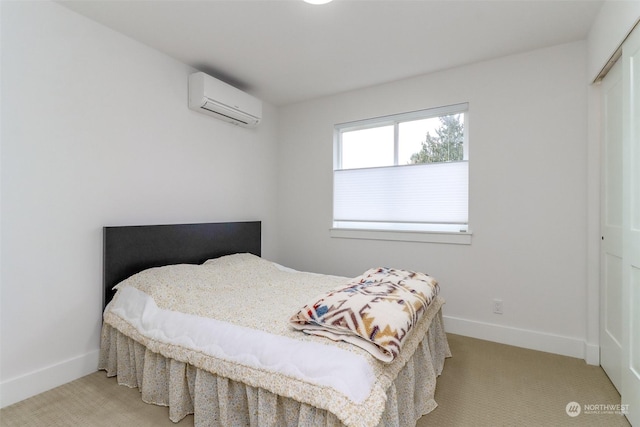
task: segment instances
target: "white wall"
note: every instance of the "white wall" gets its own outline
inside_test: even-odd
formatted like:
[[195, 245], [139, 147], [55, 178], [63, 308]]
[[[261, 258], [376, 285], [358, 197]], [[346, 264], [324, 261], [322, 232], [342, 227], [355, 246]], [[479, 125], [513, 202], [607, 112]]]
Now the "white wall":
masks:
[[264, 122], [257, 130], [246, 130], [187, 109], [187, 76], [193, 69], [51, 2], [2, 2], [1, 7], [2, 26], [1, 241], [1, 340], [0, 391], [3, 406], [96, 370], [101, 320], [102, 226], [109, 225], [263, 220], [263, 255], [275, 259], [276, 239], [276, 109], [265, 103]]
[[[296, 268], [353, 277], [370, 267], [383, 265], [425, 271], [439, 278], [447, 303], [444, 309], [448, 331], [583, 358], [586, 345], [587, 125], [586, 43], [577, 42], [467, 66], [284, 107], [280, 112], [279, 175], [278, 179], [279, 261]], [[473, 235], [471, 246], [330, 238], [329, 233], [332, 216], [332, 131], [335, 123], [452, 104], [469, 101], [470, 169], [470, 222]], [[504, 300], [504, 315], [492, 314], [492, 299]]]

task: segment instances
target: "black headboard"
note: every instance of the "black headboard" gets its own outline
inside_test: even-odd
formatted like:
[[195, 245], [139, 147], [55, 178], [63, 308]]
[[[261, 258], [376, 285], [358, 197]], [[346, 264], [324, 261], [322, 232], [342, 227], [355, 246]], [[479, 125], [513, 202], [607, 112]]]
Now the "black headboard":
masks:
[[245, 222], [163, 225], [125, 226], [104, 227], [104, 294], [103, 307], [112, 299], [115, 292], [112, 287], [132, 275], [148, 268], [180, 263], [200, 264], [209, 259], [236, 253], [250, 253], [261, 256], [261, 221]]

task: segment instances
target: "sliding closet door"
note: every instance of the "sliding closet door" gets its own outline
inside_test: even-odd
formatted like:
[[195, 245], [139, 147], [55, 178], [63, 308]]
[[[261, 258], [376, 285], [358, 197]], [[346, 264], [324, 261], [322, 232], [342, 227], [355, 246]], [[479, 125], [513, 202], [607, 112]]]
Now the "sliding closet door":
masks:
[[622, 410], [633, 426], [640, 426], [640, 26], [623, 43], [621, 57], [602, 81], [603, 146], [602, 159], [602, 205], [601, 286], [600, 353], [601, 365], [621, 394]]
[[622, 46], [623, 114], [623, 149], [622, 153], [623, 163], [623, 219], [622, 236], [623, 246], [622, 269], [623, 332], [622, 351], [622, 404], [629, 404], [627, 417], [633, 426], [640, 426], [640, 27], [637, 27]]
[[602, 208], [601, 215], [602, 221], [601, 264], [600, 327], [600, 363], [616, 388], [621, 391], [623, 326], [622, 311], [622, 261], [623, 255], [622, 232], [623, 177], [622, 173], [623, 123], [623, 97], [622, 64], [619, 60], [602, 81], [603, 142], [602, 151]]

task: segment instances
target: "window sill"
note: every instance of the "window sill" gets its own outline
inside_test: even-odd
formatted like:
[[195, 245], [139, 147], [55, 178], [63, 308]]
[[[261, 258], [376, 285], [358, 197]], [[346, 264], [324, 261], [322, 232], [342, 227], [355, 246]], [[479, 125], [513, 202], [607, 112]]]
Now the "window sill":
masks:
[[375, 230], [363, 229], [330, 228], [330, 237], [337, 238], [398, 241], [450, 244], [471, 245], [472, 232], [430, 232], [408, 231]]

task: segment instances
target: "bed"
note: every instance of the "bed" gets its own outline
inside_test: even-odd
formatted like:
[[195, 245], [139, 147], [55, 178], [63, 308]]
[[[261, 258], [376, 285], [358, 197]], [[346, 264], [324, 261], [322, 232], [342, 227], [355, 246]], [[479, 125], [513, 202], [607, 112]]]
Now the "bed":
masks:
[[176, 422], [193, 413], [195, 426], [414, 426], [417, 420], [437, 406], [434, 398], [436, 379], [443, 369], [445, 358], [451, 356], [442, 321], [443, 297], [434, 293], [403, 340], [401, 348], [385, 361], [370, 351], [346, 341], [333, 341], [306, 329], [304, 333], [294, 327], [294, 313], [304, 314], [317, 297], [350, 279], [295, 271], [261, 258], [261, 222], [243, 222], [116, 227], [104, 227], [104, 309], [99, 368], [117, 379], [119, 384], [139, 388], [144, 402], [169, 407], [169, 419]]

